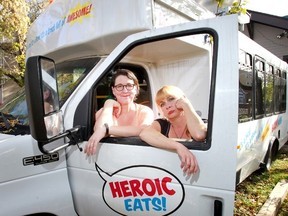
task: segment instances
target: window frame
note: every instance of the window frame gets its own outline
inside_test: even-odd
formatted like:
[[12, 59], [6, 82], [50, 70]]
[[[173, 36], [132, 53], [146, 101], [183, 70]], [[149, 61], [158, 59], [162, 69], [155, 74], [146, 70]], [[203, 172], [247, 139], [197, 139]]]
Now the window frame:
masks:
[[[124, 50], [122, 52], [106, 69], [96, 81], [92, 88], [91, 93], [92, 97], [91, 100], [94, 101], [95, 95], [94, 90], [96, 86], [104, 76], [106, 76], [109, 71], [113, 70], [116, 64], [120, 63], [124, 56], [128, 53], [134, 48], [140, 45], [148, 43], [153, 42], [180, 37], [190, 36], [198, 34], [209, 34], [213, 37], [212, 50], [211, 48], [212, 60], [211, 69], [209, 101], [208, 116], [211, 120], [204, 119], [204, 121], [209, 122], [208, 126], [206, 139], [204, 141], [200, 142], [194, 140], [184, 141], [186, 140], [181, 141], [177, 140], [189, 149], [194, 149], [201, 150], [205, 151], [210, 149], [211, 145], [212, 135], [212, 126], [213, 112], [215, 92], [215, 84], [217, 63], [218, 41], [218, 36], [217, 32], [213, 29], [207, 28], [201, 28], [197, 29], [192, 29], [184, 33], [182, 32], [175, 32], [168, 34], [164, 36], [156, 36], [153, 38], [148, 40], [144, 38], [139, 40], [132, 43]], [[101, 142], [104, 142], [110, 144], [116, 143], [125, 145], [144, 146], [151, 146], [144, 142], [138, 137], [108, 137], [103, 139]], [[92, 135], [93, 131], [93, 127], [95, 123], [95, 113], [96, 107], [95, 102], [92, 102], [91, 116], [93, 116], [93, 119], [91, 119], [89, 124], [88, 134]]]

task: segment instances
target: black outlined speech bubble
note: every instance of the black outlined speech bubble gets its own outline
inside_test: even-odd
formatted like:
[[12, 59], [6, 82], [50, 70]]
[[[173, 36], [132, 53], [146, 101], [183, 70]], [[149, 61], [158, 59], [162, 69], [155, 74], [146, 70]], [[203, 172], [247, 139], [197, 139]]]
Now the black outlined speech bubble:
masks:
[[95, 165], [100, 176], [105, 182], [102, 189], [102, 196], [104, 201], [109, 208], [121, 215], [132, 216], [146, 216], [151, 215], [160, 216], [169, 215], [177, 210], [182, 205], [185, 195], [184, 186], [176, 176], [168, 171], [158, 167], [146, 165], [136, 165], [123, 168], [111, 174], [109, 174], [104, 171], [96, 164]]

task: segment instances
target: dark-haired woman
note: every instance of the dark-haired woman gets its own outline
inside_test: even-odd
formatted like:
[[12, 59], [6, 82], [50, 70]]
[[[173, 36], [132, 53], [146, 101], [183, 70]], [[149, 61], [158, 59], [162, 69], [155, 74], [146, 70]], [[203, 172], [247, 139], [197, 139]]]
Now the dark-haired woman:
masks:
[[149, 107], [139, 104], [135, 103], [136, 98], [139, 93], [139, 89], [140, 89], [138, 80], [134, 73], [129, 70], [123, 69], [118, 69], [112, 78], [110, 86], [112, 90], [112, 92], [116, 99], [109, 99], [105, 101], [104, 105], [95, 115], [96, 120], [94, 127], [94, 132], [88, 141], [87, 145], [85, 147], [84, 151], [88, 156], [96, 153], [96, 149], [97, 145], [101, 139], [105, 137], [110, 135], [122, 137], [139, 136], [142, 129], [146, 127], [152, 123], [154, 119], [154, 115], [153, 111]]

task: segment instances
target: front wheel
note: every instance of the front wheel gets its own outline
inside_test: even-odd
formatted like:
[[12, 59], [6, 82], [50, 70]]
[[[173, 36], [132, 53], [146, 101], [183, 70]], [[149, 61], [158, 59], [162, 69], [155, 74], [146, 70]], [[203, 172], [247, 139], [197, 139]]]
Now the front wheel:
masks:
[[271, 169], [272, 163], [272, 148], [269, 148], [268, 152], [266, 153], [267, 155], [265, 159], [264, 165], [264, 169], [265, 171], [269, 171]]
[[264, 171], [269, 171], [271, 168], [273, 162], [276, 158], [277, 152], [277, 146], [274, 142], [273, 145], [270, 145], [266, 153], [265, 160], [264, 158], [264, 162], [263, 165], [262, 163], [260, 168]]

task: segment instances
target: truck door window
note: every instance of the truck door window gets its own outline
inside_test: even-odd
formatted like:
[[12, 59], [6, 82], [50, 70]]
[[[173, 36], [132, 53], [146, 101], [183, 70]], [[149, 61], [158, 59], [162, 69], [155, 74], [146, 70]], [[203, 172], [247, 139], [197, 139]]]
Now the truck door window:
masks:
[[[111, 78], [111, 71], [118, 67], [126, 68], [136, 73], [140, 82], [141, 92], [137, 102], [147, 105], [155, 110], [155, 118], [161, 118], [160, 112], [157, 108], [154, 101], [156, 92], [164, 85], [174, 85], [179, 87], [184, 91], [185, 95], [189, 98], [197, 112], [203, 119], [208, 120], [209, 108], [210, 103], [209, 98], [214, 99], [210, 95], [211, 88], [213, 53], [218, 51], [214, 48], [213, 35], [206, 33], [200, 33], [193, 35], [187, 36], [155, 41], [147, 43], [143, 43], [126, 52], [127, 54], [120, 58], [115, 64], [111, 66], [95, 85], [93, 96], [93, 117], [92, 127], [95, 122], [95, 112], [102, 107], [106, 99], [113, 97], [110, 91], [109, 85]], [[124, 144], [143, 145], [142, 140], [134, 138], [107, 138], [105, 142], [119, 143]], [[180, 141], [189, 148], [208, 149], [206, 142], [201, 142], [182, 140]], [[141, 67], [135, 65], [141, 65]]]

